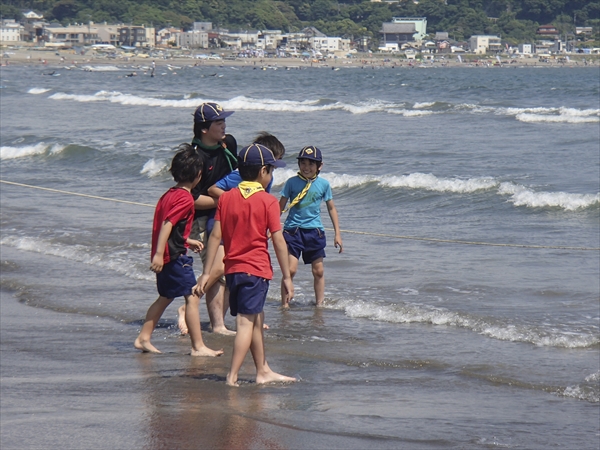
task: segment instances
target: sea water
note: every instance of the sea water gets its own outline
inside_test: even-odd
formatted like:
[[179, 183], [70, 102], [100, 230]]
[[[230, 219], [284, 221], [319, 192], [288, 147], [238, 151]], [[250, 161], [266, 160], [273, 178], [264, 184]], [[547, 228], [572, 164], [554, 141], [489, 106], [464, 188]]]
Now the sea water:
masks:
[[[2, 305], [20, 299], [32, 308], [50, 309], [103, 326], [113, 322], [114, 357], [134, 358], [133, 342], [149, 304], [156, 297], [154, 275], [148, 270], [153, 205], [172, 182], [167, 169], [175, 146], [192, 138], [192, 112], [202, 101], [214, 101], [236, 113], [227, 119], [227, 129], [243, 147], [260, 131], [272, 132], [285, 144], [287, 168], [275, 170], [274, 195], [297, 170], [295, 156], [304, 145], [317, 145], [325, 155], [321, 176], [331, 183], [342, 229], [343, 253], [336, 251], [326, 207], [322, 211], [328, 237], [325, 308], [315, 311], [310, 267], [300, 266], [296, 281], [296, 296], [290, 312], [279, 310], [279, 279], [273, 280], [265, 309], [267, 354], [273, 369], [301, 378], [300, 383], [271, 391], [276, 406], [255, 414], [270, 423], [345, 438], [354, 437], [369, 448], [598, 448], [600, 387], [599, 322], [600, 278], [600, 85], [598, 68], [360, 68], [287, 70], [282, 63], [278, 68], [161, 66], [153, 79], [144, 69], [121, 66], [55, 68], [61, 76], [45, 76], [42, 68], [13, 66], [2, 68], [0, 173], [1, 186]], [[189, 341], [178, 336], [175, 325], [176, 307], [171, 305], [154, 337], [156, 346], [172, 348], [188, 359]], [[3, 368], [18, 356], [7, 343], [3, 351]], [[83, 343], [88, 334], [74, 317], [72, 330]], [[243, 379], [252, 380], [252, 366], [248, 365]], [[229, 365], [229, 354], [218, 363]], [[137, 69], [138, 77], [124, 76]]]

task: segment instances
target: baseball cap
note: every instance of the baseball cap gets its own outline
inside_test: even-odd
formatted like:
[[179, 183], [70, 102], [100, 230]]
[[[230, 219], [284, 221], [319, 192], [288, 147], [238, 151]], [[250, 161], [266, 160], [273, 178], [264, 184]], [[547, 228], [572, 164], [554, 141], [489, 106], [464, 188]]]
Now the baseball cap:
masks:
[[285, 167], [286, 163], [281, 160], [277, 160], [270, 149], [260, 144], [254, 143], [245, 147], [239, 152], [238, 157], [239, 165], [243, 166], [256, 165], [262, 166], [265, 165], [270, 165], [276, 167]]
[[322, 162], [322, 154], [320, 150], [316, 147], [314, 146], [305, 146], [300, 152], [297, 158], [298, 159], [306, 159], [313, 160], [318, 162]]
[[194, 122], [206, 122], [220, 120], [224, 119], [234, 113], [234, 111], [227, 111], [223, 110], [222, 106], [216, 103], [209, 102], [207, 103], [203, 103], [198, 106], [194, 114]]

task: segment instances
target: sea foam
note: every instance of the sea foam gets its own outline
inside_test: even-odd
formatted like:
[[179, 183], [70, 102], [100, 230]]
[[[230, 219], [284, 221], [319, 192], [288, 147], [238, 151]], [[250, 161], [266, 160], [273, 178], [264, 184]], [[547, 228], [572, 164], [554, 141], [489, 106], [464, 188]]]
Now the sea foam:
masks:
[[142, 174], [147, 174], [149, 178], [155, 177], [168, 169], [168, 163], [163, 160], [158, 160], [153, 158], [146, 162], [140, 172]]
[[0, 147], [0, 160], [6, 160], [45, 154], [54, 154], [59, 153], [67, 146], [56, 144], [48, 144], [41, 142], [40, 143], [33, 145], [18, 147], [4, 146]]
[[[55, 243], [48, 239], [12, 236], [6, 235], [0, 241], [0, 245], [7, 245], [25, 251], [53, 256], [94, 266], [113, 271], [134, 279], [150, 281], [154, 280], [154, 275], [148, 273], [147, 266], [141, 257], [135, 258], [133, 252], [123, 252], [121, 247], [116, 252], [102, 253], [80, 244], [68, 245], [63, 243], [59, 244]], [[145, 252], [145, 249], [140, 248], [139, 250]]]
[[502, 341], [521, 342], [532, 344], [537, 346], [567, 348], [589, 348], [599, 344], [600, 340], [595, 333], [576, 333], [560, 331], [550, 325], [545, 328], [536, 327], [524, 324], [514, 324], [507, 320], [491, 320], [466, 313], [450, 311], [446, 309], [427, 305], [410, 303], [396, 304], [388, 304], [381, 302], [365, 301], [358, 299], [337, 300], [325, 305], [327, 308], [343, 310], [346, 315], [353, 318], [362, 318], [375, 321], [394, 323], [419, 323], [442, 326], [448, 326], [467, 329], [484, 336]]
[[[149, 106], [183, 108], [194, 108], [200, 103], [208, 101], [217, 101], [226, 109], [244, 111], [257, 111], [307, 113], [334, 111], [343, 111], [353, 114], [363, 114], [380, 112], [399, 115], [409, 118], [415, 118], [444, 113], [490, 114], [511, 116], [522, 122], [593, 123], [600, 122], [600, 109], [581, 109], [558, 107], [543, 107], [515, 108], [497, 107], [474, 104], [452, 104], [434, 101], [409, 103], [403, 102], [398, 103], [379, 99], [371, 99], [349, 103], [328, 99], [317, 99], [295, 100], [264, 98], [252, 98], [244, 96], [237, 96], [227, 100], [219, 100], [204, 98], [187, 93], [182, 95], [180, 99], [170, 99], [141, 96], [119, 92], [100, 91], [94, 94], [77, 94], [55, 93], [48, 98], [58, 100], [68, 100], [82, 102], [91, 102], [104, 101], [132, 106]], [[29, 93], [34, 94], [44, 93], [33, 88]], [[106, 70], [121, 70], [116, 68]]]
[[50, 91], [50, 89], [40, 88], [32, 88], [28, 90], [28, 93], [31, 94], [37, 95], [45, 93], [49, 91]]

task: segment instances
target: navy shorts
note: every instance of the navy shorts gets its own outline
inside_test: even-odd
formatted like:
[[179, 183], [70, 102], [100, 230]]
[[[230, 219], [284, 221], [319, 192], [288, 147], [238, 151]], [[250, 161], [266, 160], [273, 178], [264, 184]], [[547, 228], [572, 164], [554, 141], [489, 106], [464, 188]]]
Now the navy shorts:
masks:
[[264, 307], [269, 287], [269, 280], [245, 273], [226, 274], [226, 285], [230, 292], [229, 300], [230, 312], [232, 316], [236, 316], [238, 312], [242, 314], [258, 314], [262, 312]]
[[157, 283], [157, 288], [159, 295], [171, 299], [182, 296], [187, 296], [192, 294], [192, 287], [197, 283], [193, 268], [193, 258], [183, 254], [176, 259], [164, 265], [162, 271], [156, 275]]
[[294, 228], [292, 229], [284, 229], [283, 235], [286, 242], [289, 254], [299, 259], [301, 254], [305, 264], [310, 264], [317, 259], [325, 257], [326, 238], [323, 230], [317, 228], [311, 229]]

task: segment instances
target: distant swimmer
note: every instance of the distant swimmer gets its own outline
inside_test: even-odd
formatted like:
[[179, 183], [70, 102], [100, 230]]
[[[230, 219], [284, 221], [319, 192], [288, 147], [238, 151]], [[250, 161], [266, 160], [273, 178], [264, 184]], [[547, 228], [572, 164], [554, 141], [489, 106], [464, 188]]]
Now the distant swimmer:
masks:
[[132, 77], [137, 76], [137, 73], [135, 72], [131, 72], [131, 73], [124, 76], [128, 77]]
[[53, 72], [43, 73], [43, 75], [51, 76], [55, 75], [55, 71], [51, 71]]

